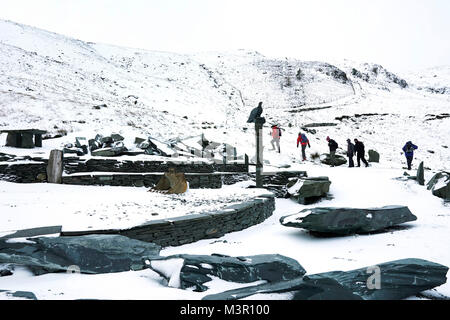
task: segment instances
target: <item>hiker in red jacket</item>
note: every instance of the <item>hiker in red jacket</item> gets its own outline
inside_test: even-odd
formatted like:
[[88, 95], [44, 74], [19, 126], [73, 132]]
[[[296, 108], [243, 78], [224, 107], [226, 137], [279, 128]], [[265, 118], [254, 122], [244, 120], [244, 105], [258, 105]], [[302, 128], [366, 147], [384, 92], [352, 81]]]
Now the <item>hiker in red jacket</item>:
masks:
[[310, 147], [310, 144], [308, 139], [304, 133], [299, 132], [297, 140], [297, 149], [299, 145], [300, 142], [301, 146], [303, 162], [304, 161], [306, 160], [306, 156], [305, 149], [306, 151], [306, 146]]
[[277, 126], [279, 125], [272, 125], [272, 134], [271, 132], [272, 138], [271, 142], [273, 150], [275, 150], [274, 142], [277, 146], [278, 151], [280, 154], [280, 145], [281, 129]]

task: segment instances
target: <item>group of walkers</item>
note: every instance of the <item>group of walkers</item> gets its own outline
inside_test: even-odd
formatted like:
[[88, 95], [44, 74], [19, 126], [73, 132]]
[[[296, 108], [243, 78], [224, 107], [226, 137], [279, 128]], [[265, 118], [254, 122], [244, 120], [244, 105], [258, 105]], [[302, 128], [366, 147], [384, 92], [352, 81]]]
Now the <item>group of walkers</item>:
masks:
[[[349, 167], [356, 167], [353, 158], [355, 155], [357, 167], [361, 167], [361, 161], [367, 168], [369, 164], [365, 157], [365, 147], [362, 141], [355, 138], [354, 143], [349, 139], [346, 140], [347, 146], [346, 154], [349, 161]], [[271, 134], [272, 138], [271, 143], [273, 150], [277, 150], [280, 154], [280, 138], [282, 134], [282, 129], [277, 125], [271, 125], [272, 130]], [[311, 146], [308, 138], [305, 133], [299, 132], [297, 140], [297, 149], [300, 145], [302, 160], [306, 161], [306, 148]], [[412, 161], [414, 152], [418, 147], [409, 140], [402, 149], [405, 154], [407, 162], [408, 170], [411, 170]], [[338, 147], [336, 141], [327, 136], [326, 140], [327, 140], [329, 149], [330, 159], [330, 163], [335, 163], [335, 154]]]
[[[361, 167], [361, 160], [366, 167], [370, 166], [365, 158], [365, 146], [362, 142], [355, 138], [353, 144], [350, 139], [347, 139], [347, 151], [346, 153], [349, 160], [349, 167], [355, 167], [353, 158], [356, 154], [357, 162], [357, 167]], [[338, 145], [335, 140], [331, 139], [327, 136], [326, 140], [327, 140], [330, 153], [330, 163], [334, 163], [335, 157], [335, 153], [338, 147]]]

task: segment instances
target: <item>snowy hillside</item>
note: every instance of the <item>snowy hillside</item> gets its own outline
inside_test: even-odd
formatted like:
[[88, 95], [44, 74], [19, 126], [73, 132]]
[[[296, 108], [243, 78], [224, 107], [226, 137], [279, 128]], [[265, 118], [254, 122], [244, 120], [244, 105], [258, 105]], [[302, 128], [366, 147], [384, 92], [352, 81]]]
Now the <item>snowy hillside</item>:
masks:
[[[190, 55], [149, 51], [89, 43], [0, 19], [0, 128], [38, 128], [48, 130], [51, 134], [93, 131], [139, 132], [163, 139], [196, 135], [204, 132], [207, 137], [235, 145], [243, 152], [253, 154], [254, 141], [252, 126], [245, 123], [249, 112], [259, 101], [263, 101], [264, 114], [269, 124], [278, 123], [286, 130], [282, 141], [283, 161], [297, 160], [296, 137], [302, 125], [313, 123], [336, 123], [334, 127], [317, 127], [315, 136], [311, 134], [312, 148], [322, 152], [326, 151], [325, 136], [333, 136], [342, 147], [347, 138], [357, 137], [367, 145], [383, 154], [382, 159], [400, 164], [400, 147], [406, 140], [413, 140], [422, 151], [418, 156], [429, 167], [436, 169], [445, 167], [444, 163], [450, 159], [448, 118], [428, 120], [434, 116], [449, 112], [450, 96], [444, 88], [449, 87], [450, 75], [446, 67], [405, 78], [394, 74], [378, 65], [356, 63], [345, 61], [332, 65], [325, 62], [307, 62], [283, 58], [271, 60], [256, 52], [241, 51]], [[355, 118], [355, 114], [373, 114]], [[264, 144], [269, 148], [269, 135]]]

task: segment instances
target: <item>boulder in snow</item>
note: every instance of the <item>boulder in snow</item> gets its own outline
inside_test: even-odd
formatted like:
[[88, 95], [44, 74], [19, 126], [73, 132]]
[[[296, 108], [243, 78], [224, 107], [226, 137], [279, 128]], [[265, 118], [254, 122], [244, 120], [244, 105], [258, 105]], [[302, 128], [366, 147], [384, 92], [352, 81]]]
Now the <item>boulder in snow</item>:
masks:
[[427, 184], [427, 189], [432, 191], [432, 194], [438, 197], [445, 199], [450, 199], [450, 173], [446, 172], [438, 172], [433, 176]]
[[306, 177], [298, 180], [296, 182], [292, 181], [287, 185], [289, 186], [288, 191], [292, 198], [296, 199], [299, 203], [308, 204], [314, 202], [320, 198], [327, 195], [331, 182], [328, 177]]
[[280, 223], [285, 226], [307, 229], [307, 230], [321, 234], [345, 235], [359, 233], [368, 233], [381, 230], [407, 222], [416, 220], [418, 218], [405, 206], [386, 206], [379, 208], [370, 208], [366, 209], [352, 208], [318, 207], [309, 209], [305, 209], [296, 214], [285, 216], [280, 219]]
[[150, 261], [150, 268], [157, 272], [167, 279], [170, 285], [183, 289], [195, 287], [195, 291], [204, 291], [208, 289], [204, 284], [216, 277], [226, 281], [241, 283], [248, 283], [263, 280], [274, 282], [291, 279], [303, 276], [306, 272], [302, 266], [295, 260], [278, 254], [270, 254], [240, 257], [233, 257], [214, 254], [210, 256], [204, 255], [193, 255], [182, 254], [161, 258]]
[[320, 159], [321, 163], [326, 164], [332, 166], [339, 166], [347, 163], [347, 160], [343, 156], [335, 154], [334, 157], [334, 161], [332, 161], [329, 154], [322, 154], [320, 157]]
[[380, 156], [378, 152], [374, 150], [369, 150], [368, 153], [368, 162], [373, 162], [378, 163], [380, 159]]
[[76, 237], [45, 237], [29, 238], [27, 242], [8, 242], [8, 240], [0, 240], [0, 263], [16, 264], [27, 266], [36, 274], [41, 274], [49, 272], [66, 272], [71, 270], [71, 268], [76, 268], [82, 273], [96, 274], [101, 273], [119, 272], [133, 270], [140, 270], [146, 268], [144, 259], [152, 258], [159, 255], [161, 247], [155, 244], [136, 240], [124, 236], [116, 235], [87, 235]]

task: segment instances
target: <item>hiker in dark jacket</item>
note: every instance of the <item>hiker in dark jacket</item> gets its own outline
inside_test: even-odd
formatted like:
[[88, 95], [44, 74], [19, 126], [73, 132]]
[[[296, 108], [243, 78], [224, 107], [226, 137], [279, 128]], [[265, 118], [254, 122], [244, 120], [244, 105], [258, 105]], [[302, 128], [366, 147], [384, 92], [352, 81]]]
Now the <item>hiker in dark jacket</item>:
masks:
[[357, 166], [360, 167], [360, 161], [363, 160], [361, 161], [365, 164], [365, 168], [369, 166], [368, 163], [365, 158], [365, 148], [363, 143], [355, 138], [354, 140], [355, 144], [354, 147], [356, 153], [357, 159]]
[[415, 151], [418, 147], [411, 142], [412, 141], [408, 141], [404, 146], [402, 149], [405, 153], [406, 161], [407, 159], [408, 170], [411, 170], [411, 166], [414, 154], [414, 149]]
[[306, 146], [310, 147], [310, 144], [308, 139], [304, 133], [299, 132], [297, 142], [297, 149], [299, 145], [299, 143], [301, 144], [302, 156], [303, 161], [307, 160], [306, 159], [306, 155], [305, 150], [306, 150]]
[[347, 139], [347, 155], [349, 159], [349, 167], [354, 167], [354, 163], [353, 158], [355, 151], [355, 147], [353, 143], [352, 144], [350, 139]]
[[335, 153], [338, 147], [338, 145], [335, 141], [335, 140], [329, 138], [331, 137], [327, 136], [326, 140], [327, 140], [330, 152], [330, 161], [332, 164], [332, 166], [334, 166], [335, 158]]

